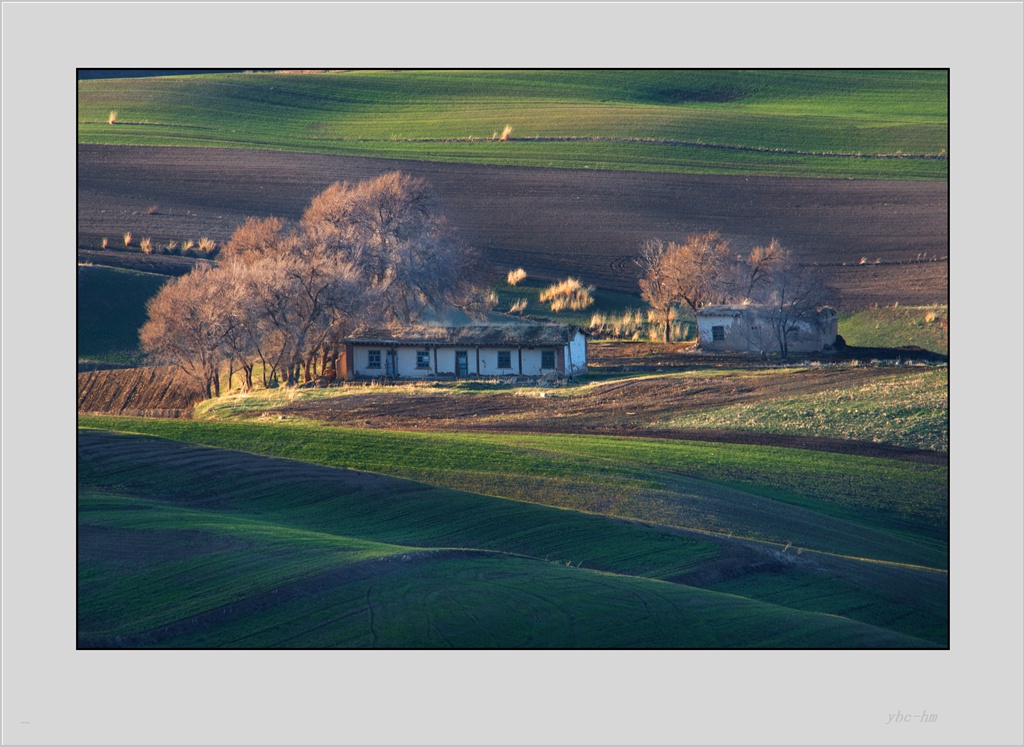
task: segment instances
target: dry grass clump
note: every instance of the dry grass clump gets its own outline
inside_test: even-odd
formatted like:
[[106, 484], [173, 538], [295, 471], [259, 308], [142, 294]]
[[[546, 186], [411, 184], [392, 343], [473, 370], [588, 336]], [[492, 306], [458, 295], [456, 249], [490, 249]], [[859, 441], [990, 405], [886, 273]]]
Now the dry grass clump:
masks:
[[513, 303], [508, 312], [514, 314], [522, 313], [525, 309], [527, 305], [527, 299], [521, 298]]
[[118, 112], [116, 110], [112, 110], [109, 114], [108, 119], [108, 124], [113, 125], [117, 123]]
[[131, 232], [124, 232], [123, 237], [124, 247], [129, 247], [131, 243], [132, 237]]
[[509, 271], [507, 278], [507, 284], [511, 286], [515, 286], [527, 277], [526, 271], [522, 267]]
[[210, 254], [214, 252], [216, 248], [216, 242], [213, 240], [203, 236], [199, 241], [199, 251], [206, 254]]
[[166, 253], [171, 254], [176, 254], [178, 251], [178, 246], [179, 246], [177, 241], [172, 240], [168, 242], [166, 249]]
[[586, 309], [594, 303], [593, 294], [595, 286], [584, 286], [580, 280], [570, 277], [549, 287], [540, 293], [539, 301], [550, 304], [551, 311], [556, 312], [567, 309], [576, 310]]
[[[664, 316], [651, 311], [626, 309], [619, 315], [610, 316], [604, 313], [594, 313], [590, 319], [589, 329], [592, 334], [608, 339], [631, 340], [637, 341], [641, 339], [664, 340]], [[670, 313], [670, 340], [686, 340], [688, 331], [686, 323], [679, 319], [678, 309]]]
[[181, 252], [183, 255], [190, 254], [195, 246], [195, 241], [190, 239], [182, 241]]
[[496, 131], [492, 137], [497, 140], [503, 142], [508, 141], [511, 134], [512, 130], [511, 125], [506, 125], [503, 129], [499, 135]]
[[101, 241], [101, 248], [105, 250], [106, 249], [108, 248], [108, 244], [109, 242], [107, 237], [103, 237]]
[[144, 254], [151, 254], [153, 250], [152, 242], [151, 238], [147, 237], [140, 240], [140, 247]]

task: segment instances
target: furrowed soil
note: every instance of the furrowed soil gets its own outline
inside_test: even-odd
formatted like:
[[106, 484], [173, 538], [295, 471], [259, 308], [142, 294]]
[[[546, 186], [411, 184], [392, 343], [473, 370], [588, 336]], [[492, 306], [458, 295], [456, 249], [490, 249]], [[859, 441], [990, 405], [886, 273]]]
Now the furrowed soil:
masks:
[[[372, 385], [368, 382], [348, 384], [343, 396], [277, 405], [272, 412], [252, 411], [238, 418], [297, 417], [346, 427], [407, 430], [591, 434], [736, 443], [817, 450], [946, 465], [949, 454], [871, 442], [730, 430], [672, 428], [667, 421], [704, 410], [865, 386], [880, 378], [918, 373], [916, 366], [825, 366], [773, 373], [778, 364], [754, 363], [749, 356], [696, 353], [688, 348], [646, 343], [615, 343], [590, 346], [590, 364], [593, 371], [637, 373], [636, 378], [598, 383], [584, 391], [541, 387], [514, 388], [499, 384], [480, 384], [478, 391], [466, 392], [444, 387]], [[165, 366], [80, 372], [78, 376], [78, 412], [191, 418], [193, 406], [204, 398], [193, 382], [176, 370]], [[881, 359], [905, 357], [936, 361], [947, 357], [921, 351], [850, 348]], [[642, 375], [704, 372], [694, 377]], [[843, 359], [860, 360], [853, 352]]]
[[194, 382], [177, 369], [170, 367], [140, 367], [132, 368], [84, 371], [78, 373], [78, 395], [77, 408], [79, 412], [158, 417], [190, 417], [194, 405], [204, 399], [204, 395]]
[[[582, 392], [568, 394], [544, 388], [497, 391], [476, 394], [454, 393], [443, 388], [362, 387], [356, 395], [292, 403], [273, 410], [273, 416], [298, 417], [349, 427], [408, 430], [589, 434], [736, 443], [817, 450], [935, 464], [948, 464], [947, 453], [863, 441], [730, 430], [672, 428], [667, 421], [687, 414], [741, 403], [746, 404], [864, 386], [885, 376], [917, 374], [913, 367], [822, 367], [793, 372], [748, 376], [732, 371], [729, 375], [684, 377], [651, 376], [597, 384]], [[249, 417], [258, 418], [266, 414], [254, 411]], [[603, 354], [598, 351], [594, 361], [600, 361]], [[615, 349], [619, 345], [594, 347]], [[662, 372], [674, 370], [658, 366]]]
[[[223, 243], [247, 217], [273, 215], [296, 221], [313, 197], [334, 181], [359, 181], [396, 169], [424, 179], [432, 186], [449, 221], [492, 262], [498, 275], [520, 265], [533, 277], [548, 280], [572, 275], [605, 289], [637, 293], [637, 271], [632, 261], [645, 239], [679, 240], [694, 232], [719, 230], [739, 253], [776, 238], [806, 265], [817, 265], [840, 294], [840, 307], [851, 309], [894, 303], [920, 305], [948, 302], [948, 184], [943, 182], [800, 179], [732, 176], [707, 176], [483, 166], [246, 150], [161, 147], [78, 145], [78, 246], [86, 260], [107, 263], [92, 253], [106, 236], [114, 245], [126, 230], [138, 238], [151, 237], [156, 244], [208, 237]], [[122, 264], [145, 254], [111, 251]], [[175, 260], [163, 264], [171, 275], [189, 264]]]

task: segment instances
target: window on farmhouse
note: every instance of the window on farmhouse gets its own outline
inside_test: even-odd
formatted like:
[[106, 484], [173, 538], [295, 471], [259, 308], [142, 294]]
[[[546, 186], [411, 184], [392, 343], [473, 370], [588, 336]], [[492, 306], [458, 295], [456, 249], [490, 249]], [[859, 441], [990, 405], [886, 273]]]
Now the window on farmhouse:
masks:
[[555, 368], [555, 351], [551, 350], [542, 351], [541, 368], [551, 369]]
[[725, 337], [725, 330], [724, 326], [718, 325], [712, 327], [712, 341], [724, 341]]
[[381, 350], [368, 350], [368, 361], [367, 368], [381, 368]]
[[511, 351], [498, 351], [497, 358], [497, 367], [500, 369], [511, 369]]
[[430, 355], [428, 350], [424, 350], [422, 351], [417, 351], [416, 356], [416, 367], [420, 369], [425, 369], [430, 368]]

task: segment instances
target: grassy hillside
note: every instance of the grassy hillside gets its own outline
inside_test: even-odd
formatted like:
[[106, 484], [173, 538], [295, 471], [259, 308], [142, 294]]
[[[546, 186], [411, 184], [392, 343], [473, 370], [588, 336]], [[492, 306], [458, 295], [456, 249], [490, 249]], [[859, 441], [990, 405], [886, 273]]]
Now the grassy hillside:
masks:
[[[84, 430], [79, 433], [79, 646], [287, 647], [693, 647], [911, 647], [946, 644], [945, 573], [770, 548], [410, 482], [150, 438]], [[753, 586], [742, 593], [718, 593], [715, 586], [741, 577]]]
[[830, 553], [938, 568], [947, 565], [948, 468], [936, 466], [791, 449], [593, 436], [531, 435], [379, 431], [323, 427], [315, 423], [273, 422], [207, 422], [80, 416], [80, 425], [144, 434], [336, 467], [346, 467], [415, 480], [449, 489], [468, 490], [512, 499], [766, 541]]
[[[655, 71], [539, 71], [358, 71], [306, 74], [251, 73], [82, 80], [78, 82], [78, 136], [81, 143], [218, 146], [452, 162], [687, 173], [945, 180], [948, 148], [948, 77], [946, 71]], [[507, 141], [499, 140], [506, 125], [512, 128]]]
[[949, 452], [949, 368], [921, 368], [912, 374], [903, 371], [868, 383], [834, 388], [822, 392], [793, 397], [782, 395], [769, 400], [746, 404], [719, 406], [670, 418], [667, 423], [652, 423], [654, 427], [737, 429], [768, 433], [860, 440], [906, 447]]
[[146, 320], [146, 303], [168, 280], [168, 276], [107, 267], [83, 265], [78, 267], [77, 298], [77, 353], [79, 362], [93, 362], [136, 365], [142, 361], [138, 335], [139, 330]]
[[863, 347], [885, 347], [916, 346], [935, 352], [949, 354], [949, 308], [944, 305], [926, 306], [894, 306], [869, 308], [839, 316], [839, 331], [849, 345]]

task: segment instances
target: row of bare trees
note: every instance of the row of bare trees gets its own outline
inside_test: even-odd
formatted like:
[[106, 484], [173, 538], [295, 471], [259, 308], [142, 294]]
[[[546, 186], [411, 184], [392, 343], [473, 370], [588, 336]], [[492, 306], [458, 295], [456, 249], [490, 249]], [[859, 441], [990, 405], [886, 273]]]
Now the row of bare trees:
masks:
[[665, 343], [670, 341], [670, 319], [677, 308], [684, 305], [695, 314], [704, 306], [727, 303], [750, 303], [760, 305], [769, 321], [780, 352], [785, 355], [789, 340], [800, 323], [816, 315], [819, 309], [831, 301], [831, 293], [819, 275], [810, 268], [800, 266], [789, 251], [773, 238], [767, 245], [754, 247], [746, 256], [736, 254], [718, 231], [689, 235], [682, 243], [651, 240], [645, 243], [637, 259], [640, 275], [639, 283], [642, 297], [665, 322]]
[[226, 364], [243, 375], [245, 389], [252, 388], [255, 366], [260, 363], [264, 386], [279, 380], [289, 385], [310, 380], [319, 364], [320, 372], [335, 370], [342, 339], [363, 327], [418, 323], [429, 312], [442, 313], [455, 307], [476, 316], [492, 306], [487, 267], [474, 250], [461, 241], [439, 211], [435, 199], [424, 181], [395, 172], [358, 184], [334, 183], [313, 199], [296, 225], [288, 225], [279, 218], [250, 218], [236, 230], [213, 266], [198, 266], [190, 273], [166, 285], [148, 304], [149, 319], [139, 333], [142, 345], [154, 361], [177, 366], [200, 384], [207, 396], [220, 396], [219, 370]]

